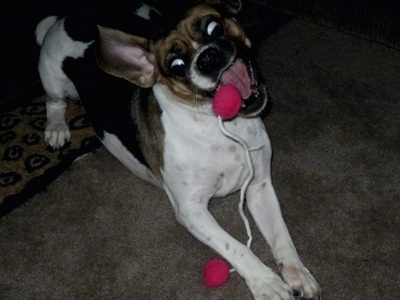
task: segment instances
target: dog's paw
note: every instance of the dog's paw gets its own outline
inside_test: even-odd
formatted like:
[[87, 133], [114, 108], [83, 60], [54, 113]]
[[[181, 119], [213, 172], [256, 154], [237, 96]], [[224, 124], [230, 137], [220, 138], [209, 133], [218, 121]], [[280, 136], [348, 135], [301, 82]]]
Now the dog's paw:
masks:
[[304, 265], [301, 263], [296, 266], [289, 266], [281, 265], [281, 272], [284, 279], [289, 285], [293, 291], [294, 295], [302, 299], [307, 299], [322, 300], [322, 291], [320, 287], [317, 282], [312, 275]]
[[50, 145], [53, 149], [58, 149], [63, 147], [65, 143], [69, 141], [70, 139], [70, 131], [66, 123], [58, 123], [56, 124], [51, 124], [46, 126], [45, 133], [45, 140], [49, 146]]
[[252, 292], [255, 300], [294, 300], [292, 290], [289, 285], [284, 282], [279, 276], [271, 272], [266, 273], [261, 276], [255, 276], [247, 280], [247, 284]]

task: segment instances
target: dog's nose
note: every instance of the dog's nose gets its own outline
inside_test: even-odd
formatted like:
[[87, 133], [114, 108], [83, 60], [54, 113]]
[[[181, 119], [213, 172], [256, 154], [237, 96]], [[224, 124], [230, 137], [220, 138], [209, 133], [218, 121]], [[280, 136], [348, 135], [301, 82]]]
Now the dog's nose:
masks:
[[222, 56], [219, 50], [213, 47], [210, 47], [202, 52], [199, 56], [197, 62], [197, 67], [200, 72], [208, 74], [215, 70], [219, 67], [221, 63], [221, 58]]

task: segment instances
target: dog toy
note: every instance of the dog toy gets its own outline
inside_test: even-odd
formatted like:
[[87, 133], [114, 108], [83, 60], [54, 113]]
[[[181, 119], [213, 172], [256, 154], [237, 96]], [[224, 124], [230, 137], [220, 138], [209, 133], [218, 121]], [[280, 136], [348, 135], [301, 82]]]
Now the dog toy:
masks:
[[[242, 186], [240, 190], [240, 194], [239, 211], [241, 217], [244, 223], [247, 234], [248, 235], [247, 246], [250, 249], [253, 239], [250, 226], [249, 221], [245, 214], [243, 209], [246, 190], [250, 182], [254, 176], [254, 169], [251, 158], [250, 153], [252, 151], [256, 151], [264, 147], [265, 145], [261, 145], [251, 148], [249, 148], [245, 140], [242, 139], [242, 138], [231, 133], [226, 129], [223, 123], [222, 116], [218, 114], [218, 121], [219, 127], [223, 134], [241, 145], [245, 151], [245, 155], [247, 163], [249, 170], [249, 174]], [[230, 269], [225, 261], [220, 259], [211, 259], [204, 265], [203, 269], [203, 273], [204, 279], [206, 286], [214, 288], [218, 287], [224, 284], [228, 281], [230, 273], [235, 271], [235, 268]], [[234, 86], [232, 87], [237, 90]]]
[[212, 109], [214, 113], [218, 116], [220, 116], [223, 120], [230, 119], [237, 115], [242, 104], [242, 99], [239, 90], [232, 84], [223, 85], [216, 91], [212, 105]]
[[204, 265], [203, 270], [204, 281], [207, 287], [214, 288], [216, 288], [224, 284], [228, 281], [230, 273], [228, 265], [224, 260], [220, 259], [211, 259]]

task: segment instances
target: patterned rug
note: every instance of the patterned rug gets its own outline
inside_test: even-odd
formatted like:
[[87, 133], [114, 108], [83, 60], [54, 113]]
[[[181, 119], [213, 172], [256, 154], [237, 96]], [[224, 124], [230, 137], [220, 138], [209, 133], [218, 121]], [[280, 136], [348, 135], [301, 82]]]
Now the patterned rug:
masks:
[[71, 132], [71, 140], [62, 149], [54, 150], [46, 145], [44, 138], [44, 132], [46, 121], [45, 94], [11, 111], [0, 114], [0, 217], [4, 215], [32, 196], [41, 191], [64, 171], [79, 157], [98, 148], [100, 144], [86, 117], [85, 111], [80, 101], [68, 101], [68, 107], [66, 116]]

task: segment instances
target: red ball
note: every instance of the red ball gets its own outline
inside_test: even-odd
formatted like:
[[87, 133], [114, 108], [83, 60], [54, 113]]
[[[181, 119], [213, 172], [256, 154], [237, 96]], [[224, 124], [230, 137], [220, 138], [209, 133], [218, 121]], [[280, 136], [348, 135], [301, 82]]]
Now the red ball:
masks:
[[204, 281], [207, 287], [214, 288], [216, 288], [224, 284], [228, 281], [230, 274], [229, 268], [227, 263], [224, 260], [220, 259], [211, 259], [204, 265], [203, 270]]
[[242, 99], [239, 91], [233, 84], [227, 84], [220, 87], [215, 94], [212, 106], [212, 109], [215, 114], [220, 116], [223, 119], [230, 119], [237, 115], [242, 105]]

